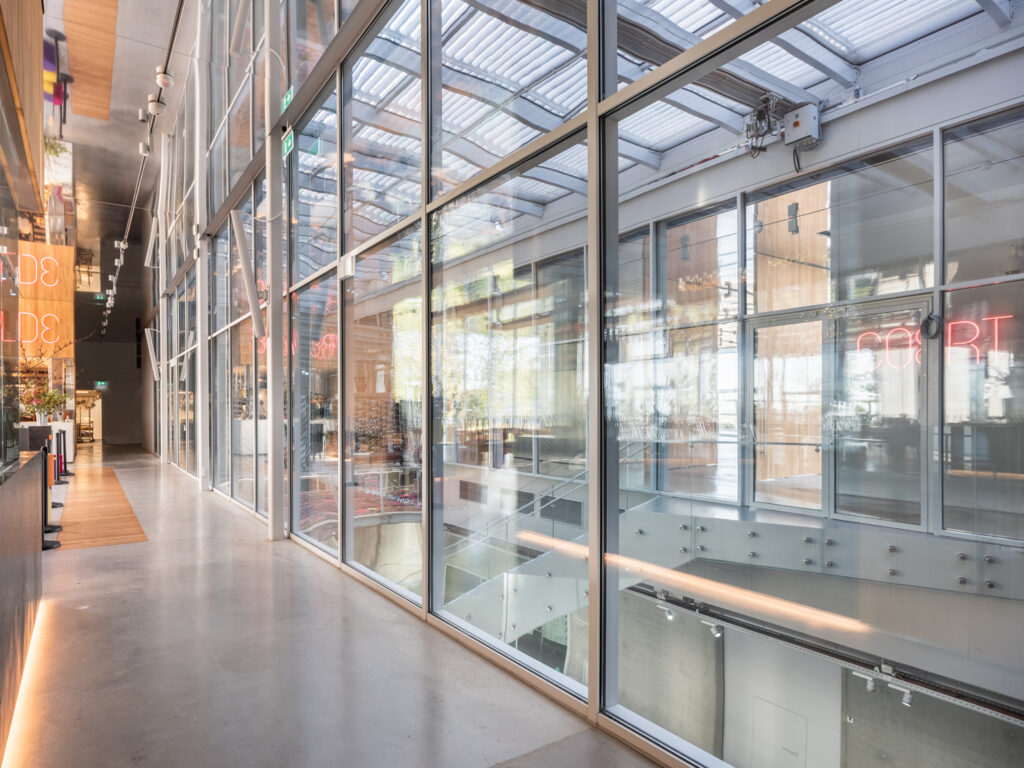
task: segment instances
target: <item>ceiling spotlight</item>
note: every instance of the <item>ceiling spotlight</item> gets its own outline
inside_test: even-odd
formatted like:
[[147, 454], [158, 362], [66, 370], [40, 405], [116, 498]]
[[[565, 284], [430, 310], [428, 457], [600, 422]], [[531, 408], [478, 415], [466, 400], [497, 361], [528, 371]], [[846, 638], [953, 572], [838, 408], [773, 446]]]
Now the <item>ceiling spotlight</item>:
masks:
[[174, 80], [173, 75], [165, 70], [163, 65], [158, 65], [156, 68], [156, 72], [155, 81], [158, 87], [162, 89], [167, 89], [173, 87]]
[[901, 700], [901, 704], [909, 708], [912, 706], [913, 697], [911, 692], [909, 690], [903, 693]]
[[657, 607], [664, 612], [666, 620], [670, 621], [674, 620], [675, 616], [672, 610], [668, 606], [658, 603]]
[[157, 116], [162, 115], [166, 108], [166, 103], [155, 94], [148, 94], [147, 109], [150, 115]]
[[871, 693], [875, 691], [876, 687], [876, 683], [874, 678], [867, 674], [856, 672], [855, 671], [851, 673], [856, 677], [864, 680], [867, 692]]
[[138, 111], [138, 120], [140, 123], [144, 123], [148, 121], [148, 118], [145, 109], [140, 108]]
[[150, 145], [146, 142], [139, 142], [139, 154], [144, 157], [148, 157], [150, 154]]
[[706, 620], [701, 619], [701, 623], [707, 626], [712, 635], [716, 639], [720, 639], [724, 633], [724, 628], [722, 625]]

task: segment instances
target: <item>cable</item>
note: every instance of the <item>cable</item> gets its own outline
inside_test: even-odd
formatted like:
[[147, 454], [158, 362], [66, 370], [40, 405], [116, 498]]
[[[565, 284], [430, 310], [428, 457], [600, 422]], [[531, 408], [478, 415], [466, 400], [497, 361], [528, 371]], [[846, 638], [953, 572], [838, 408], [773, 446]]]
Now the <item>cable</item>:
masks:
[[798, 175], [801, 171], [801, 167], [797, 148], [793, 148], [793, 162], [794, 170]]

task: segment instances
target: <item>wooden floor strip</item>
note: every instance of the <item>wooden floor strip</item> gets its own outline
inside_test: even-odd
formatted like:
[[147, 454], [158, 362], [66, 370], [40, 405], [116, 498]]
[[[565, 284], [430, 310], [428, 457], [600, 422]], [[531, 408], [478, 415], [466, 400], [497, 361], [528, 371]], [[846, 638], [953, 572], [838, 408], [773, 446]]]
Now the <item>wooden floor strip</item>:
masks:
[[61, 522], [64, 530], [57, 536], [62, 545], [57, 551], [71, 549], [106, 546], [126, 543], [145, 542], [147, 538], [128, 501], [112, 467], [82, 467], [76, 469], [74, 477], [69, 479], [70, 485]]

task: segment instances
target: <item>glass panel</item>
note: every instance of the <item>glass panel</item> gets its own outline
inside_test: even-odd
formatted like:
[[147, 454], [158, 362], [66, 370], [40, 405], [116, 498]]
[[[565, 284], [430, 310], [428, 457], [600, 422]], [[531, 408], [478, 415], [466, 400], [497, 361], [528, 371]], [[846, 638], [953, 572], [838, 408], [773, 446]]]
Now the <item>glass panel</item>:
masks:
[[414, 211], [421, 201], [421, 145], [420, 0], [405, 0], [375, 37], [370, 39], [354, 63], [344, 69], [345, 103], [345, 249], [350, 250], [393, 225]]
[[337, 95], [332, 84], [323, 94], [304, 126], [295, 130], [295, 148], [288, 159], [292, 176], [291, 191], [292, 221], [291, 225], [292, 253], [291, 280], [297, 282], [336, 260], [338, 251], [338, 208]]
[[292, 84], [296, 90], [307, 78], [335, 33], [335, 0], [290, 0], [291, 60]]
[[[269, 295], [269, 275], [267, 271], [267, 231], [268, 223], [266, 171], [262, 170], [257, 177], [253, 186], [254, 196], [253, 218], [251, 224], [253, 231], [253, 243], [254, 275], [261, 304], [266, 303]], [[286, 230], [286, 226], [282, 226], [282, 230]]]
[[233, 498], [251, 507], [255, 499], [254, 457], [255, 435], [255, 376], [253, 360], [253, 331], [251, 318], [247, 318], [231, 328], [231, 492]]
[[[236, 241], [237, 233], [229, 226], [231, 233], [231, 309], [230, 315], [231, 320], [250, 313], [250, 309], [240, 257], [240, 253]], [[249, 253], [253, 255], [253, 223], [250, 215], [252, 208], [251, 197], [247, 197], [239, 208], [243, 212], [242, 221]]]
[[230, 404], [231, 382], [231, 364], [228, 347], [229, 333], [222, 333], [214, 338], [212, 345], [211, 378], [212, 444], [213, 480], [215, 488], [230, 495], [230, 462], [231, 408]]
[[[584, 690], [587, 664], [587, 604], [586, 565], [582, 557], [567, 559], [553, 582], [537, 576], [568, 547], [586, 552], [588, 477], [583, 429], [588, 384], [585, 372], [585, 274], [581, 255], [586, 207], [582, 144], [574, 144], [502, 177], [441, 209], [432, 219], [432, 259], [434, 263], [431, 332], [434, 450], [434, 509], [442, 534], [436, 551], [437, 602], [451, 619], [580, 694]], [[543, 475], [531, 447], [542, 442], [543, 470], [560, 476]]]
[[222, 128], [214, 140], [209, 155], [208, 179], [209, 203], [210, 211], [216, 211], [227, 196], [227, 150], [225, 144], [225, 133], [228, 128]]
[[228, 148], [229, 188], [233, 187], [238, 180], [252, 157], [251, 146], [251, 87], [248, 79], [232, 105], [228, 123]]
[[[256, 378], [257, 389], [256, 398], [256, 435], [257, 481], [259, 489], [257, 496], [257, 511], [265, 516], [268, 514], [268, 437], [267, 350], [268, 338], [264, 337], [256, 340], [256, 359], [257, 363]], [[266, 308], [262, 312], [264, 328], [269, 328]]]
[[435, 150], [432, 160], [433, 187], [439, 195], [538, 137], [554, 129], [584, 109], [586, 98], [586, 11], [583, 4], [560, 4], [556, 7], [514, 0], [499, 4], [467, 3], [460, 0], [430, 0], [435, 47], [441, 50], [442, 62], [440, 102], [432, 127]]
[[922, 313], [917, 308], [839, 319], [837, 330], [838, 367], [836, 392], [832, 412], [836, 462], [836, 511], [914, 525], [921, 523], [923, 361], [920, 328]]
[[186, 356], [187, 375], [186, 380], [186, 427], [188, 448], [186, 462], [186, 471], [194, 475], [196, 474], [196, 460], [197, 462], [195, 409], [196, 401], [196, 354], [194, 350]]
[[245, 76], [245, 72], [250, 60], [252, 52], [252, 11], [253, 5], [262, 5], [262, 0], [229, 0], [230, 8], [230, 25], [228, 30], [228, 68], [229, 93], [234, 94]]
[[209, 68], [210, 80], [209, 94], [210, 104], [209, 125], [210, 137], [214, 136], [221, 125], [227, 109], [227, 69], [228, 63], [227, 24], [227, 0], [216, 0], [210, 4], [210, 32], [211, 38]]
[[752, 203], [748, 208], [748, 264], [753, 273], [751, 307], [761, 312], [824, 304], [834, 300], [857, 299], [930, 287], [934, 282], [932, 238], [932, 152], [929, 145], [913, 145], [888, 152], [883, 156], [857, 161], [752, 196]]
[[361, 257], [345, 295], [344, 332], [344, 379], [347, 383], [345, 404], [346, 472], [345, 519], [348, 551], [346, 559], [366, 566], [393, 584], [418, 596], [422, 595], [422, 553], [423, 539], [421, 490], [422, 476], [422, 287], [423, 237], [418, 227]]
[[1024, 219], [1020, 212], [1020, 201], [1024, 196], [1024, 111], [1019, 110], [984, 119], [947, 132], [945, 148], [945, 212], [946, 283], [950, 283], [1024, 272]]
[[222, 327], [228, 322], [229, 292], [230, 279], [228, 231], [224, 229], [218, 235], [214, 241], [211, 262], [211, 330], [216, 330]]
[[946, 295], [945, 351], [944, 494], [944, 525], [946, 529], [1024, 540], [1024, 514], [1020, 501], [1024, 496], [1024, 323], [1024, 288], [1020, 282], [951, 292]]
[[186, 312], [186, 330], [185, 347], [190, 348], [196, 346], [196, 268], [194, 267], [189, 270], [186, 281], [185, 290]]
[[183, 281], [178, 284], [176, 292], [176, 297], [177, 339], [175, 347], [175, 353], [180, 354], [184, 352], [187, 347], [187, 330], [188, 314], [186, 300], [185, 282]]
[[822, 339], [822, 321], [814, 320], [761, 327], [754, 330], [754, 389], [753, 410], [755, 482], [754, 501], [819, 510], [822, 502]]
[[292, 530], [327, 550], [337, 552], [339, 531], [338, 505], [339, 489], [338, 399], [339, 395], [338, 359], [338, 301], [337, 278], [332, 272], [292, 296], [292, 392], [290, 401], [292, 462]]
[[177, 435], [177, 447], [175, 464], [184, 470], [187, 466], [189, 445], [188, 438], [188, 417], [189, 407], [188, 368], [185, 356], [177, 358], [176, 377], [176, 393], [177, 397], [175, 419]]

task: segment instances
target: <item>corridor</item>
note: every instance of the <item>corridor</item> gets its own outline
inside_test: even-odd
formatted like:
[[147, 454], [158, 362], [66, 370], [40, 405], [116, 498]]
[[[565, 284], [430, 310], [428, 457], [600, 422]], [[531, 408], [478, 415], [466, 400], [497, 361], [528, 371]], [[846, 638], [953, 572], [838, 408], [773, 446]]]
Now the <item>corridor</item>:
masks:
[[4, 768], [155, 766], [389, 766], [611, 766], [627, 768], [651, 765], [637, 754], [372, 591], [290, 542], [266, 542], [264, 525], [246, 511], [215, 494], [198, 492], [193, 478], [147, 454], [125, 450], [103, 453], [100, 448], [83, 451], [76, 466], [111, 465], [148, 537], [148, 542], [45, 553], [44, 597]]

